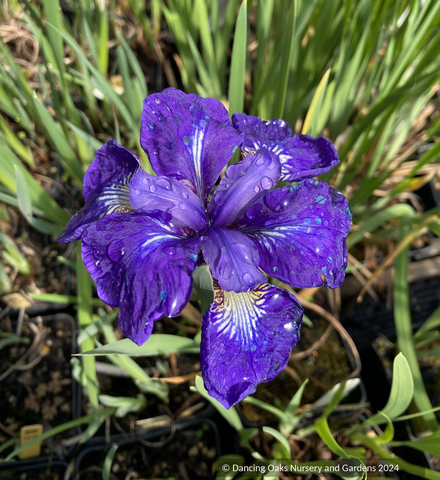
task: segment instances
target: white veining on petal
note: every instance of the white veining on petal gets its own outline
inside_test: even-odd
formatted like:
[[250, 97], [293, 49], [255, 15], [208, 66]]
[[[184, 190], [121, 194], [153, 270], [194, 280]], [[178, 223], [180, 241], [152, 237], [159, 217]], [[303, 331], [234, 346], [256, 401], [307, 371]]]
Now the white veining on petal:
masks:
[[204, 188], [202, 172], [202, 157], [203, 143], [205, 135], [205, 130], [197, 126], [193, 125], [195, 128], [192, 133], [193, 133], [193, 139], [191, 143], [191, 147], [195, 170], [197, 186], [197, 190], [201, 193], [203, 192]]
[[236, 338], [239, 334], [244, 336], [245, 344], [249, 346], [256, 339], [253, 337], [258, 336], [258, 328], [257, 323], [260, 317], [267, 314], [263, 306], [265, 302], [263, 297], [266, 291], [263, 287], [252, 291], [243, 293], [227, 292], [223, 292], [223, 302], [215, 306], [216, 313], [221, 313], [221, 320], [218, 325], [219, 332], [226, 331], [229, 335], [229, 339]]

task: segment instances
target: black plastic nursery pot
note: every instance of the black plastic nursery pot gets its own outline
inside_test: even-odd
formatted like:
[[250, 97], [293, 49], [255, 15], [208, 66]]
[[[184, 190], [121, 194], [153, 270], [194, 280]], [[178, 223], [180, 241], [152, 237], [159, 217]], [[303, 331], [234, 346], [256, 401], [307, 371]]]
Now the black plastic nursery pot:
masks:
[[122, 438], [118, 436], [112, 436], [110, 442], [86, 448], [80, 452], [75, 461], [75, 472], [73, 476], [76, 480], [94, 480], [101, 477], [101, 473], [106, 456], [114, 444], [118, 446], [112, 462], [111, 470], [112, 478], [116, 479], [137, 478], [178, 478], [199, 480], [212, 479], [212, 464], [221, 454], [221, 448], [219, 434], [216, 424], [209, 418], [193, 418], [162, 428], [137, 434], [136, 438]]
[[45, 457], [46, 458], [25, 460], [16, 463], [10, 462], [5, 467], [0, 469], [0, 478], [3, 480], [60, 480], [64, 479], [68, 464], [64, 461], [55, 458]]
[[[12, 437], [18, 437], [20, 428], [29, 425], [41, 424], [45, 431], [69, 421], [78, 418], [80, 389], [73, 377], [70, 361], [72, 353], [76, 353], [76, 341], [77, 331], [74, 319], [65, 313], [56, 313], [51, 315], [24, 320], [20, 332], [23, 339], [28, 339], [27, 343], [17, 343], [9, 345], [0, 350], [0, 373], [3, 377], [0, 383], [0, 395], [2, 399], [2, 435], [5, 441]], [[29, 460], [21, 460], [17, 458], [10, 462], [0, 462], [0, 471], [17, 469], [32, 462], [53, 464], [67, 457], [72, 450], [63, 446], [61, 440], [79, 433], [77, 429], [71, 429], [43, 442], [41, 448], [41, 457]], [[5, 316], [1, 321], [2, 332], [9, 331], [16, 332], [18, 323]], [[5, 458], [13, 448], [9, 448], [0, 454]]]

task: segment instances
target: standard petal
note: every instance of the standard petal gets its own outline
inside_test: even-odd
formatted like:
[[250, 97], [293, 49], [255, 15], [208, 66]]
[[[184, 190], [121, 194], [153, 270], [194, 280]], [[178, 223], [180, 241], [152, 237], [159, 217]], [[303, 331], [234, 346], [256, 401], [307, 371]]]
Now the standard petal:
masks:
[[97, 151], [95, 160], [90, 165], [84, 177], [84, 188], [85, 206], [72, 217], [58, 241], [66, 243], [79, 239], [86, 226], [100, 219], [105, 215], [115, 212], [127, 212], [133, 210], [130, 202], [129, 183], [134, 174], [142, 168], [136, 156], [113, 140], [109, 140], [102, 148]]
[[161, 176], [161, 177], [152, 176], [143, 171], [139, 171], [133, 178], [130, 184], [130, 200], [133, 207], [145, 211], [159, 210], [170, 213], [174, 219], [179, 221], [183, 225], [190, 227], [195, 231], [200, 231], [206, 227], [206, 216], [204, 207], [198, 196], [188, 187], [181, 182]]
[[188, 95], [176, 89], [168, 88], [162, 92], [151, 95], [144, 100], [141, 130], [141, 145], [148, 154], [151, 163], [156, 174], [187, 181], [195, 190], [201, 199], [205, 200], [223, 168], [231, 157], [235, 150], [241, 143], [241, 138], [231, 125], [227, 111], [221, 103], [217, 100], [209, 98], [205, 99], [193, 94]]
[[149, 213], [135, 212], [130, 214], [113, 214], [105, 217], [89, 226], [83, 235], [82, 253], [84, 262], [90, 274], [97, 284], [98, 294], [102, 300], [112, 306], [120, 306], [119, 323], [124, 334], [138, 345], [144, 344], [151, 332], [153, 321], [161, 318], [164, 314], [170, 317], [178, 315], [190, 299], [192, 288], [192, 274], [198, 257], [199, 237], [187, 237], [185, 232], [175, 227], [170, 227], [171, 215], [160, 212]]
[[346, 198], [338, 191], [333, 189], [323, 182], [311, 179], [303, 181], [290, 187], [282, 187], [270, 192], [257, 203], [253, 205], [237, 223], [237, 228], [255, 241], [260, 255], [260, 268], [274, 277], [294, 287], [309, 288], [323, 285], [322, 275], [326, 278], [328, 287], [336, 288], [343, 282], [347, 263], [346, 239], [351, 223], [351, 212]]
[[241, 292], [245, 292], [250, 290], [259, 284], [266, 281], [264, 274], [258, 269], [259, 257], [257, 248], [252, 241], [245, 235], [236, 230], [232, 230], [220, 228], [212, 228], [205, 235], [201, 237], [201, 246], [204, 259], [209, 266], [214, 278], [217, 280], [221, 288], [227, 291]]
[[296, 299], [290, 293], [275, 286], [264, 283], [247, 293], [236, 293], [217, 290], [215, 299], [205, 314], [202, 321], [201, 368], [205, 387], [210, 395], [215, 398], [227, 409], [254, 392], [259, 383], [272, 380], [286, 365], [291, 351], [298, 341], [303, 312], [302, 308]]
[[257, 117], [249, 116], [245, 114], [234, 114], [232, 118], [233, 125], [243, 138], [242, 150], [246, 152], [253, 152], [265, 147], [278, 156], [282, 167], [281, 180], [289, 182], [295, 182], [317, 176], [327, 172], [339, 162], [337, 151], [331, 142], [323, 137], [314, 138], [307, 135], [293, 135], [289, 126], [282, 120], [265, 121]]
[[280, 163], [276, 156], [269, 152], [266, 148], [263, 148], [255, 154], [249, 155], [240, 162], [229, 167], [212, 197], [208, 206], [208, 211], [210, 219], [213, 225], [218, 226], [229, 226], [238, 218], [254, 203], [260, 198], [266, 194], [268, 190], [275, 186], [280, 177]]

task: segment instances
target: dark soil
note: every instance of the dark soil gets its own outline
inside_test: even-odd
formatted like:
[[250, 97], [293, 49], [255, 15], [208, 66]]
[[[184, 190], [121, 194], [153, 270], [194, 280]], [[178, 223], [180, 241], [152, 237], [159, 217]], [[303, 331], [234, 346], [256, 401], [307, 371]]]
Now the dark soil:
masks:
[[[70, 360], [72, 351], [72, 331], [69, 323], [59, 320], [40, 323], [36, 323], [38, 330], [39, 344], [29, 356], [21, 365], [26, 369], [12, 371], [0, 384], [0, 395], [3, 400], [1, 422], [3, 427], [0, 433], [0, 443], [10, 438], [7, 433], [14, 437], [19, 435], [20, 428], [26, 425], [43, 424], [44, 431], [72, 420], [72, 384]], [[20, 335], [28, 339], [28, 343], [20, 343], [8, 346], [0, 350], [0, 375], [16, 362], [31, 348], [35, 333], [25, 321]], [[61, 457], [65, 453], [59, 442], [59, 436], [50, 439], [43, 443], [42, 450], [42, 455], [56, 451]], [[2, 331], [12, 331], [11, 323], [7, 319], [3, 319], [0, 327]], [[64, 437], [74, 434], [70, 431], [62, 433]], [[33, 368], [26, 368], [26, 365], [34, 364]], [[2, 456], [9, 452], [2, 452]]]
[[[151, 442], [146, 443], [141, 441], [119, 447], [113, 459], [110, 478], [114, 480], [123, 480], [127, 478], [153, 478], [158, 479], [173, 478], [197, 480], [212, 479], [211, 471], [213, 463], [217, 456], [213, 432], [209, 425], [202, 423], [194, 429], [176, 432], [173, 438], [165, 445], [161, 438], [154, 439], [156, 446]], [[104, 460], [107, 452], [103, 450], [98, 451], [90, 450], [81, 460], [75, 480], [94, 480], [101, 477]]]

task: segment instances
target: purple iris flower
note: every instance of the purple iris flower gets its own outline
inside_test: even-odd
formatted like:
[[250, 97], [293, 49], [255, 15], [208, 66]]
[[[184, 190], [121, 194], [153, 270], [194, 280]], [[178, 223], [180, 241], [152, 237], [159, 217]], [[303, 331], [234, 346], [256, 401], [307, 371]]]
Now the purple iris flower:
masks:
[[[112, 140], [104, 145], [84, 176], [85, 207], [70, 220], [60, 241], [67, 242], [82, 238], [82, 254], [86, 267], [97, 284], [98, 296], [109, 305], [120, 308], [119, 323], [126, 336], [140, 346], [150, 337], [154, 321], [164, 316], [178, 316], [189, 301], [193, 287], [192, 272], [203, 262], [207, 263], [214, 279], [215, 299], [203, 317], [201, 349], [201, 366], [205, 387], [211, 395], [228, 408], [255, 391], [258, 383], [272, 380], [285, 366], [291, 350], [298, 342], [303, 310], [296, 298], [287, 291], [267, 283], [265, 273], [289, 285], [302, 288], [322, 286], [325, 278], [328, 287], [335, 288], [342, 283], [347, 262], [346, 238], [351, 224], [351, 213], [345, 196], [325, 183], [311, 178], [327, 171], [338, 162], [336, 150], [328, 140], [293, 134], [283, 120], [266, 121], [242, 114], [233, 114], [232, 125], [226, 110], [218, 100], [185, 94], [172, 88], [145, 98], [142, 117], [141, 143], [157, 176], [146, 174], [133, 154]], [[235, 150], [240, 146], [245, 157], [238, 163], [229, 167], [216, 187], [216, 182]], [[275, 188], [280, 180], [299, 183]]]

